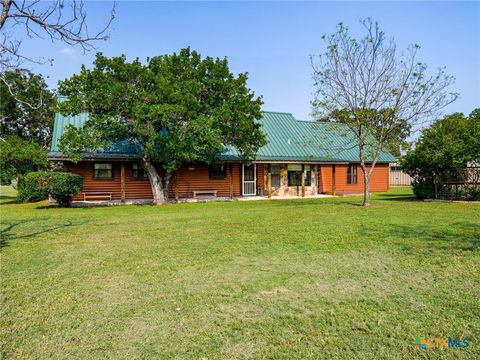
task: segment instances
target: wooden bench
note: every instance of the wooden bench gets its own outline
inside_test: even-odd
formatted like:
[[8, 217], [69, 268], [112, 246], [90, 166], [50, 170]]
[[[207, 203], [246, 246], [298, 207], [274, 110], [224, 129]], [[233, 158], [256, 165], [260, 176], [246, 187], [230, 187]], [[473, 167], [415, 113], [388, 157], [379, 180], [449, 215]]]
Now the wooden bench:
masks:
[[84, 201], [96, 199], [99, 200], [112, 200], [112, 192], [92, 191], [86, 191], [88, 192], [83, 192]]
[[217, 190], [194, 190], [196, 191], [192, 191], [194, 199], [197, 195], [208, 195], [210, 194], [216, 197], [217, 195]]

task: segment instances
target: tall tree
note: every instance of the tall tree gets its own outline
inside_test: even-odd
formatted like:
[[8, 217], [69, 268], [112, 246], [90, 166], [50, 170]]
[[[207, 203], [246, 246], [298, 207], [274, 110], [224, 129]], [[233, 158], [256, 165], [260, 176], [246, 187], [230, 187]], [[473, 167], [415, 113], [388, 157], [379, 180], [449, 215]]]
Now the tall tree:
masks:
[[[16, 135], [27, 140], [35, 141], [45, 148], [49, 146], [54, 117], [54, 107], [55, 99], [53, 94], [47, 89], [47, 85], [41, 75], [34, 74], [28, 70], [22, 69], [17, 70], [8, 71], [3, 75], [10, 87], [9, 89], [4, 82], [0, 82], [0, 138], [3, 139], [12, 135]], [[25, 105], [25, 102], [32, 102], [39, 105], [34, 107]], [[16, 96], [12, 95], [12, 89]]]
[[[83, 150], [95, 150], [121, 140], [129, 140], [141, 146], [144, 166], [150, 180], [155, 204], [165, 203], [170, 177], [182, 163], [196, 161], [213, 163], [226, 146], [235, 146], [245, 158], [253, 158], [259, 148], [265, 144], [266, 139], [257, 120], [261, 117], [261, 101], [247, 86], [247, 74], [233, 75], [229, 69], [227, 59], [201, 58], [200, 54], [187, 48], [173, 54], [153, 57], [144, 64], [137, 59], [127, 63], [125, 56], [109, 58], [98, 53], [92, 70], [82, 67], [81, 73], [60, 83], [59, 91], [69, 99], [59, 104], [60, 110], [67, 115], [87, 111], [91, 116], [82, 129], [69, 128], [60, 140], [60, 149], [72, 159], [79, 159]], [[159, 164], [162, 172], [158, 173], [153, 163]]]
[[316, 118], [330, 117], [334, 121], [345, 124], [354, 135], [358, 143], [359, 158], [364, 180], [364, 206], [370, 206], [370, 178], [381, 153], [393, 144], [402, 142], [410, 133], [432, 118], [440, 110], [457, 98], [457, 94], [447, 92], [447, 88], [453, 83], [454, 79], [446, 74], [443, 68], [431, 76], [427, 72], [427, 66], [417, 60], [418, 45], [411, 46], [404, 52], [398, 53], [393, 39], [388, 40], [377, 22], [368, 19], [361, 22], [366, 30], [365, 36], [359, 39], [353, 37], [346, 26], [339, 24], [336, 33], [323, 37], [327, 46], [326, 52], [312, 59], [315, 96], [312, 102], [313, 114]]

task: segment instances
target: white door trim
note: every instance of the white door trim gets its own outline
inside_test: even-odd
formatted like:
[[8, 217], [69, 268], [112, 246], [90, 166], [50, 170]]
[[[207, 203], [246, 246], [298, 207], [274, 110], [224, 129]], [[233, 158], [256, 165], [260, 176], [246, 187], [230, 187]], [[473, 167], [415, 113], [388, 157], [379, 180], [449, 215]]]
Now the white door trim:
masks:
[[[256, 168], [256, 164], [251, 164], [254, 168], [254, 180], [252, 181], [245, 181], [244, 177], [245, 171], [245, 163], [243, 163], [242, 166], [242, 196], [252, 196], [256, 195], [256, 185], [257, 181]], [[252, 190], [253, 191], [248, 191], [248, 190]]]

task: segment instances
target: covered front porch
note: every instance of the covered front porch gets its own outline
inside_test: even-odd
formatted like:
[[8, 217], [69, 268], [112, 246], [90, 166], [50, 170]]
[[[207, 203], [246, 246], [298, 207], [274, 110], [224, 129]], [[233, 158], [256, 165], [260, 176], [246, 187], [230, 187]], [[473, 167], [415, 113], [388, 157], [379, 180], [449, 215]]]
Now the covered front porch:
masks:
[[315, 164], [295, 162], [254, 162], [250, 163], [243, 163], [241, 166], [241, 188], [243, 197], [252, 196], [264, 196], [268, 198], [283, 197], [299, 197], [314, 196], [319, 194], [320, 168], [320, 164]]

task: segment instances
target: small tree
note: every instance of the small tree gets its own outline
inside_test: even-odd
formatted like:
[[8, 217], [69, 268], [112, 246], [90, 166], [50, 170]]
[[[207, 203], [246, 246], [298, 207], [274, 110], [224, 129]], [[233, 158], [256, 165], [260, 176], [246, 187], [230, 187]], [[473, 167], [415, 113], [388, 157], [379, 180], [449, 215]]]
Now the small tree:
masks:
[[17, 184], [23, 177], [25, 175], [30, 172], [46, 169], [48, 165], [47, 156], [47, 152], [38, 144], [32, 141], [25, 140], [17, 136], [12, 136], [8, 138], [0, 140], [0, 179], [2, 184], [10, 184], [11, 180], [16, 180]]
[[[68, 96], [68, 100], [59, 104], [60, 111], [72, 115], [86, 110], [90, 116], [82, 129], [68, 128], [60, 141], [60, 149], [72, 159], [79, 160], [83, 151], [92, 151], [121, 140], [127, 140], [141, 145], [143, 166], [148, 174], [155, 203], [160, 204], [166, 201], [170, 176], [177, 170], [182, 163], [197, 161], [213, 163], [226, 146], [234, 146], [246, 158], [253, 158], [259, 148], [266, 143], [265, 136], [256, 120], [261, 117], [261, 98], [256, 98], [246, 84], [248, 74], [240, 74], [236, 77], [230, 71], [226, 59], [201, 58], [198, 53], [189, 49], [182, 49], [179, 53], [154, 57], [143, 64], [137, 59], [129, 64], [124, 56], [109, 58], [98, 53], [92, 71], [83, 67], [80, 73], [60, 83], [60, 93]], [[157, 163], [162, 167], [160, 175], [153, 163]]]
[[[469, 189], [470, 185], [475, 188], [480, 187], [479, 177], [480, 173], [476, 171], [469, 172], [467, 168], [468, 164], [480, 164], [480, 109], [476, 109], [467, 117], [460, 113], [451, 114], [435, 122], [431, 127], [424, 129], [421, 136], [415, 145], [415, 149], [408, 152], [401, 162], [402, 169], [414, 178], [413, 189], [417, 198], [435, 198], [436, 194], [436, 188], [440, 182], [447, 181], [464, 182], [464, 187]], [[475, 179], [476, 184], [468, 184]]]
[[[28, 70], [22, 69], [15, 69], [17, 70], [7, 71], [3, 75], [7, 83], [0, 81], [0, 136], [3, 140], [8, 136], [15, 135], [24, 139], [34, 141], [47, 148], [50, 142], [54, 118], [54, 107], [55, 99], [52, 93], [47, 89], [47, 85], [41, 75], [34, 74]], [[24, 105], [27, 101], [40, 105], [33, 107]]]
[[359, 158], [364, 180], [364, 206], [370, 206], [370, 178], [381, 153], [394, 144], [400, 144], [411, 132], [430, 119], [441, 109], [456, 99], [457, 95], [446, 91], [447, 87], [452, 84], [454, 79], [447, 75], [442, 68], [435, 75], [428, 75], [426, 65], [417, 61], [418, 45], [411, 46], [406, 52], [398, 54], [394, 41], [386, 39], [384, 32], [380, 30], [378, 23], [369, 19], [362, 22], [366, 30], [366, 35], [359, 40], [355, 39], [343, 24], [339, 24], [336, 33], [323, 37], [327, 44], [327, 51], [317, 58], [312, 58], [315, 97], [312, 102], [313, 114], [316, 118], [326, 118], [345, 124], [354, 135], [358, 144]]

